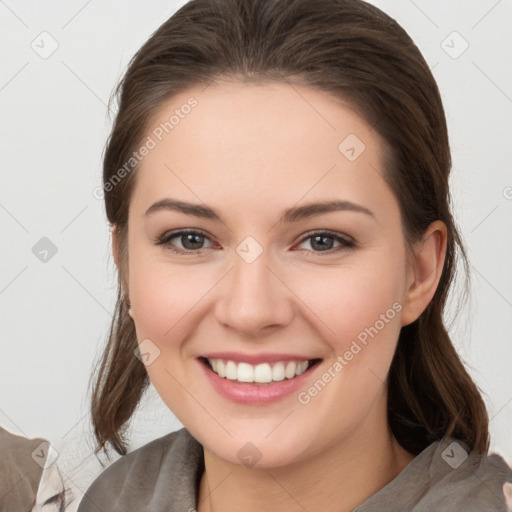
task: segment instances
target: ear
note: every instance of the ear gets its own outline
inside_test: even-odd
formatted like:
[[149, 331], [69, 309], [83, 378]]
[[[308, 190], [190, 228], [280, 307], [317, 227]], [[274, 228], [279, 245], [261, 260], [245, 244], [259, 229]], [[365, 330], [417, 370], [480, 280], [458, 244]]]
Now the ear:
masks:
[[410, 263], [408, 284], [402, 312], [402, 326], [407, 325], [415, 321], [427, 307], [435, 293], [443, 271], [446, 254], [447, 238], [447, 228], [443, 221], [435, 221], [430, 225], [421, 241], [417, 242], [413, 249], [414, 253]]
[[[121, 272], [120, 262], [119, 245], [119, 237], [116, 224], [114, 224], [111, 231], [112, 239], [112, 253], [115, 264], [118, 270], [119, 275], [121, 280], [121, 285], [129, 304], [129, 296], [127, 283], [124, 282], [123, 276], [123, 272]], [[132, 317], [131, 307], [128, 310], [128, 314]]]
[[115, 264], [118, 269], [119, 269], [119, 246], [117, 229], [117, 225], [113, 223], [111, 231], [112, 239], [112, 252]]

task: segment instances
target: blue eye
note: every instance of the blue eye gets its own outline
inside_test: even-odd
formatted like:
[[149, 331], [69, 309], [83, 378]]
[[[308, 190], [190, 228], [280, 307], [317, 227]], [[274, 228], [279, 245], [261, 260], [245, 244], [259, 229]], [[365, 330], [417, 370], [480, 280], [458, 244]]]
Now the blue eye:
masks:
[[[164, 234], [163, 236], [155, 240], [155, 244], [163, 246], [178, 254], [190, 255], [195, 254], [201, 254], [205, 248], [203, 245], [206, 240], [211, 240], [208, 236], [200, 231], [188, 229]], [[310, 246], [313, 248], [312, 252], [319, 255], [336, 253], [343, 250], [353, 248], [357, 245], [353, 240], [328, 231], [317, 231], [308, 234], [301, 239], [300, 244], [310, 240]], [[181, 248], [171, 241], [175, 239], [180, 240]], [[339, 244], [337, 247], [332, 248], [335, 242]]]

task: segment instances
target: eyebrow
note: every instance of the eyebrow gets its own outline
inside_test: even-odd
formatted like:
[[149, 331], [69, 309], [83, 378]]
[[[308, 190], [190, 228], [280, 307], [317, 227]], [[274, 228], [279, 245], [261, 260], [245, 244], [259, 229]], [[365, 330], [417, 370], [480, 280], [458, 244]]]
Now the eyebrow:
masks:
[[[286, 224], [300, 221], [309, 218], [323, 214], [338, 211], [350, 211], [362, 213], [375, 218], [373, 212], [361, 205], [349, 201], [341, 200], [326, 201], [304, 204], [306, 205], [292, 207], [286, 210], [278, 221], [279, 224]], [[216, 210], [205, 205], [189, 203], [170, 198], [165, 198], [156, 202], [147, 209], [145, 216], [151, 215], [158, 211], [166, 210], [175, 211], [201, 218], [217, 221], [224, 223], [224, 221]]]

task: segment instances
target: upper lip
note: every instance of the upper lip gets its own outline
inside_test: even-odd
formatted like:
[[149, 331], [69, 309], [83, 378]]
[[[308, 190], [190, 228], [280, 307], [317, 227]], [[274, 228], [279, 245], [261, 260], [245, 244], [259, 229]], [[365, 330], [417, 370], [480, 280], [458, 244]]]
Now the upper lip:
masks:
[[286, 353], [270, 353], [250, 354], [246, 354], [235, 352], [213, 352], [200, 356], [209, 359], [220, 359], [225, 361], [244, 362], [254, 365], [267, 362], [290, 361], [309, 361], [313, 359], [319, 359], [321, 358], [310, 357]]

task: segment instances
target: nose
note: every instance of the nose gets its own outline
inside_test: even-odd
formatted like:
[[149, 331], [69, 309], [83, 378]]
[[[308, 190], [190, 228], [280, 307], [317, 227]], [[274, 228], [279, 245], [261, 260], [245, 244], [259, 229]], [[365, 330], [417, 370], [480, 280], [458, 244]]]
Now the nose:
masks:
[[215, 311], [216, 320], [223, 325], [248, 337], [260, 337], [290, 323], [293, 316], [293, 294], [285, 284], [285, 279], [280, 276], [278, 268], [273, 268], [264, 251], [256, 260], [249, 263], [237, 254], [234, 255], [233, 267], [223, 281]]

